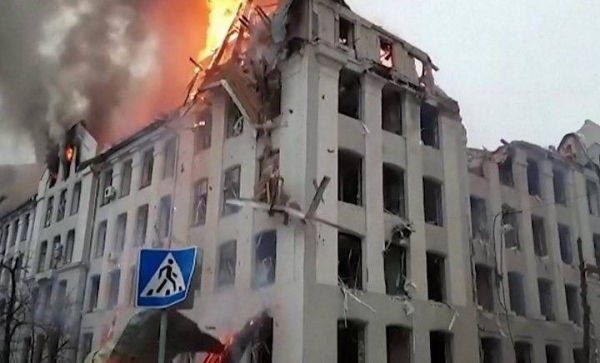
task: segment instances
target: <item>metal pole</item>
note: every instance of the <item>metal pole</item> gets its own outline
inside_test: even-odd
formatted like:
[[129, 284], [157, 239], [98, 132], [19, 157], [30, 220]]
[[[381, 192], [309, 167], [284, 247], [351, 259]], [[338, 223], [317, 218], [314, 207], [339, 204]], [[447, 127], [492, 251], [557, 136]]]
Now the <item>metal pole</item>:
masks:
[[158, 363], [166, 363], [166, 345], [168, 317], [168, 313], [166, 309], [163, 309], [161, 313], [160, 329], [159, 344], [159, 350]]

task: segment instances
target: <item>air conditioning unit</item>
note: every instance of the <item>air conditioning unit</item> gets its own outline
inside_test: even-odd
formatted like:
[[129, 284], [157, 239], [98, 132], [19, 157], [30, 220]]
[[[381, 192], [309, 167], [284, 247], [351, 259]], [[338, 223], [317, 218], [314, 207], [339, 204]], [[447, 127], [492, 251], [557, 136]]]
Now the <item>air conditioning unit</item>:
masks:
[[104, 200], [112, 200], [116, 195], [116, 190], [113, 186], [109, 186], [104, 189]]

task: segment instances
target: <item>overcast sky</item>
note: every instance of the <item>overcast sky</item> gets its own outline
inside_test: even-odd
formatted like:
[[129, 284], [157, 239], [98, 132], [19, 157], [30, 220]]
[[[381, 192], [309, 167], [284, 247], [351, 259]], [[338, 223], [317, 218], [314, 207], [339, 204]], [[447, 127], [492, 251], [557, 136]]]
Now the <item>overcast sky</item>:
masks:
[[498, 1], [452, 0], [439, 1], [423, 0], [346, 0], [353, 10], [372, 22], [380, 25], [429, 53], [435, 63], [440, 69], [435, 80], [448, 94], [459, 102], [464, 123], [467, 129], [470, 146], [496, 148], [501, 138], [508, 140], [526, 140], [543, 146], [556, 145], [565, 133], [577, 130], [587, 118], [600, 123], [600, 14], [600, 0], [529, 0], [525, 1], [511, 0]]

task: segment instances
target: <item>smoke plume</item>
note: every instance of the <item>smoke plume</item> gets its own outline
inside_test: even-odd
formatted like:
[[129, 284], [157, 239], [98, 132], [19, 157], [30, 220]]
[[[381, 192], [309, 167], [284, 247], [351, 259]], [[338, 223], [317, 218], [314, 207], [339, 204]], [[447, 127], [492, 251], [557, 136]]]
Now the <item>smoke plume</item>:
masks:
[[0, 132], [28, 136], [32, 139], [38, 161], [42, 161], [47, 149], [59, 142], [67, 127], [83, 119], [94, 136], [102, 143], [111, 142], [142, 126], [158, 114], [178, 105], [182, 100], [185, 85], [193, 67], [187, 63], [187, 58], [194, 55], [202, 45], [203, 25], [206, 17], [203, 0], [26, 0], [1, 0], [0, 5]]

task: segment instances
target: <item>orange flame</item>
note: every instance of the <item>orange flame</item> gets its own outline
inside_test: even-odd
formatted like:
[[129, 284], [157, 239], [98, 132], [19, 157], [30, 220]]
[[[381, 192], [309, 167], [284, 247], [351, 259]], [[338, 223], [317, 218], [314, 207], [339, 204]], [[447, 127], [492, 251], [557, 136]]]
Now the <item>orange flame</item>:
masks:
[[71, 146], [69, 145], [65, 148], [64, 153], [65, 159], [67, 162], [71, 162], [73, 158], [74, 154], [74, 148]]
[[209, 56], [219, 48], [227, 35], [228, 30], [236, 15], [237, 11], [242, 3], [243, 3], [247, 0], [207, 0], [209, 11], [208, 27], [207, 31], [205, 48], [201, 50], [199, 56], [201, 60]]

